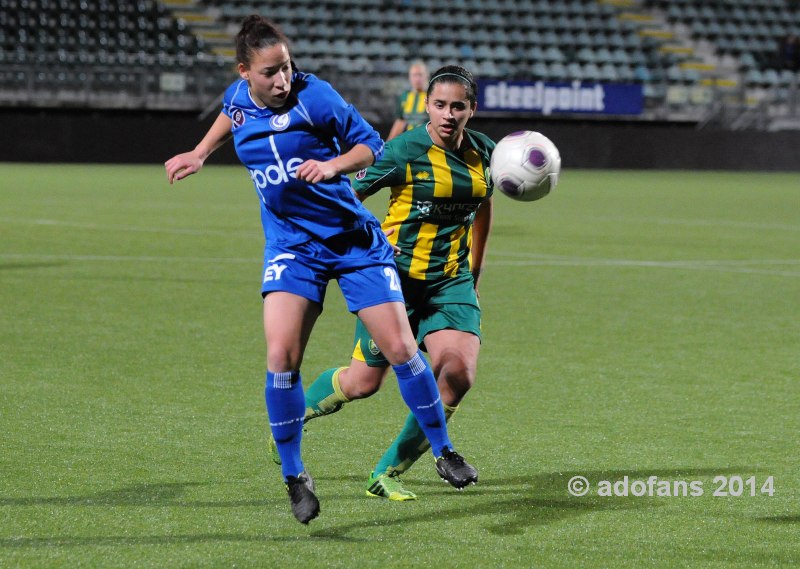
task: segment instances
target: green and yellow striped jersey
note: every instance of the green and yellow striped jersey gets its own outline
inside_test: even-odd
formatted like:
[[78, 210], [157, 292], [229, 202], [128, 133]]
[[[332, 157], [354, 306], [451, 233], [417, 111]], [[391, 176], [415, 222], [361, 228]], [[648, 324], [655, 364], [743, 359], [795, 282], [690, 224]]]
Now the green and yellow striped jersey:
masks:
[[464, 143], [459, 151], [451, 151], [435, 145], [425, 127], [406, 132], [386, 143], [385, 154], [380, 161], [355, 175], [354, 189], [362, 196], [370, 195], [385, 187], [390, 187], [391, 193], [388, 211], [382, 225], [385, 230], [393, 228], [394, 232], [388, 239], [403, 251], [396, 259], [398, 270], [414, 279], [429, 280], [455, 276], [470, 269], [470, 253], [473, 221], [477, 207], [492, 195], [493, 188], [488, 172], [490, 157], [495, 143], [485, 135], [466, 129], [464, 135]]
[[428, 117], [425, 106], [426, 92], [422, 91], [409, 90], [401, 94], [397, 99], [396, 118], [406, 121], [406, 131], [423, 125], [427, 123]]

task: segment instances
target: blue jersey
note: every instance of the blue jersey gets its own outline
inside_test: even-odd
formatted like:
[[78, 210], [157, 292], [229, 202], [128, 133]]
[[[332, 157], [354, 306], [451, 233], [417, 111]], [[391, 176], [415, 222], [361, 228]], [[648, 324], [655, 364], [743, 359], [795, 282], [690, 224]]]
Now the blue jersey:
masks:
[[362, 143], [371, 149], [377, 161], [383, 155], [383, 142], [376, 130], [326, 82], [310, 74], [295, 72], [292, 78], [291, 92], [285, 105], [278, 109], [258, 106], [250, 95], [247, 82], [243, 80], [235, 81], [226, 91], [223, 98], [223, 112], [232, 120], [232, 132], [237, 155], [249, 171], [262, 205], [262, 219], [265, 235], [272, 242], [289, 245], [302, 243], [314, 239], [326, 239], [342, 232], [363, 226], [376, 219], [359, 201], [352, 190], [349, 178], [344, 174], [313, 184], [296, 179], [296, 168], [306, 160], [326, 161], [341, 155], [341, 144], [348, 148]]

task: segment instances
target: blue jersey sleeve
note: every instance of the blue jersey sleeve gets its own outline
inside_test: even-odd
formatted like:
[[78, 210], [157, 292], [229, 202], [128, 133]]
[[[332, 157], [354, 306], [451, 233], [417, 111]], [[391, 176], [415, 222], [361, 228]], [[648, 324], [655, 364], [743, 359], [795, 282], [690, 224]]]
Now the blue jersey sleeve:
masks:
[[363, 144], [370, 148], [374, 156], [375, 163], [383, 156], [384, 144], [378, 132], [364, 119], [353, 105], [346, 102], [341, 96], [329, 83], [312, 76], [308, 76], [309, 93], [316, 99], [322, 101], [326, 104], [315, 104], [312, 108], [312, 119], [315, 123], [325, 125], [347, 149], [351, 148], [357, 144]]
[[247, 94], [247, 83], [243, 80], [238, 80], [231, 84], [225, 91], [223, 95], [222, 108], [222, 112], [232, 120], [234, 125], [241, 124], [243, 121], [242, 111], [234, 102], [237, 97], [241, 97], [243, 93]]

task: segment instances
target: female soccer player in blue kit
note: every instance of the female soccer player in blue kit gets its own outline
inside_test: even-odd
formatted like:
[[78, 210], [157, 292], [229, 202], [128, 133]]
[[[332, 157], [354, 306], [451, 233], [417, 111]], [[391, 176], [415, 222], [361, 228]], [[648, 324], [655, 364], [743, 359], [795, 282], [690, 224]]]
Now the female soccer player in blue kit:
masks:
[[[300, 367], [311, 330], [322, 309], [327, 281], [337, 279], [350, 311], [358, 315], [396, 373], [401, 394], [422, 427], [433, 448], [438, 473], [453, 486], [461, 487], [477, 479], [477, 472], [454, 451], [448, 436], [443, 407], [431, 368], [419, 351], [407, 318], [392, 249], [377, 220], [356, 198], [346, 174], [366, 167], [382, 156], [383, 143], [378, 134], [327, 82], [293, 69], [288, 40], [272, 22], [255, 14], [245, 18], [235, 41], [240, 78], [225, 91], [222, 112], [194, 150], [173, 157], [164, 164], [170, 184], [198, 171], [207, 157], [232, 134], [238, 157], [248, 169], [261, 203], [261, 217], [266, 241], [262, 290], [267, 359], [265, 396], [271, 431], [276, 443], [294, 516], [304, 524], [320, 514], [312, 480], [306, 471], [300, 453], [305, 406]], [[351, 150], [340, 153], [342, 142]]]
[[[406, 132], [387, 142], [383, 158], [355, 176], [354, 189], [362, 200], [384, 188], [392, 188], [383, 228], [392, 231], [390, 241], [401, 250], [395, 258], [410, 320], [420, 346], [424, 345], [438, 381], [446, 418], [451, 417], [475, 382], [481, 338], [481, 314], [477, 290], [492, 224], [493, 187], [489, 173], [490, 158], [496, 144], [486, 136], [466, 127], [477, 106], [477, 86], [469, 70], [451, 64], [437, 70], [427, 86], [426, 109], [430, 119], [425, 125]], [[306, 390], [306, 421], [339, 411], [345, 403], [375, 394], [388, 374], [389, 364], [358, 321], [350, 366], [325, 370]], [[376, 465], [367, 482], [366, 495], [400, 501], [415, 500], [418, 496], [404, 488], [399, 478], [428, 450], [428, 441], [413, 415], [409, 415], [398, 436]]]

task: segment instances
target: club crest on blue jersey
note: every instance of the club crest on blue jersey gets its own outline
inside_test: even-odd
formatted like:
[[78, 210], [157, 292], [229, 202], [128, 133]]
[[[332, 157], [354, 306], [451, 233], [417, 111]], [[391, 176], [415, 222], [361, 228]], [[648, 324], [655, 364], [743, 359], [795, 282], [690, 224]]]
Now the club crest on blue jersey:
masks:
[[233, 128], [237, 128], [243, 125], [245, 121], [245, 116], [244, 112], [240, 109], [235, 107], [231, 107], [230, 112], [230, 116], [233, 124]]
[[284, 113], [286, 114], [274, 115], [270, 120], [270, 126], [276, 131], [282, 131], [286, 129], [289, 125], [290, 121], [290, 117], [289, 113]]

